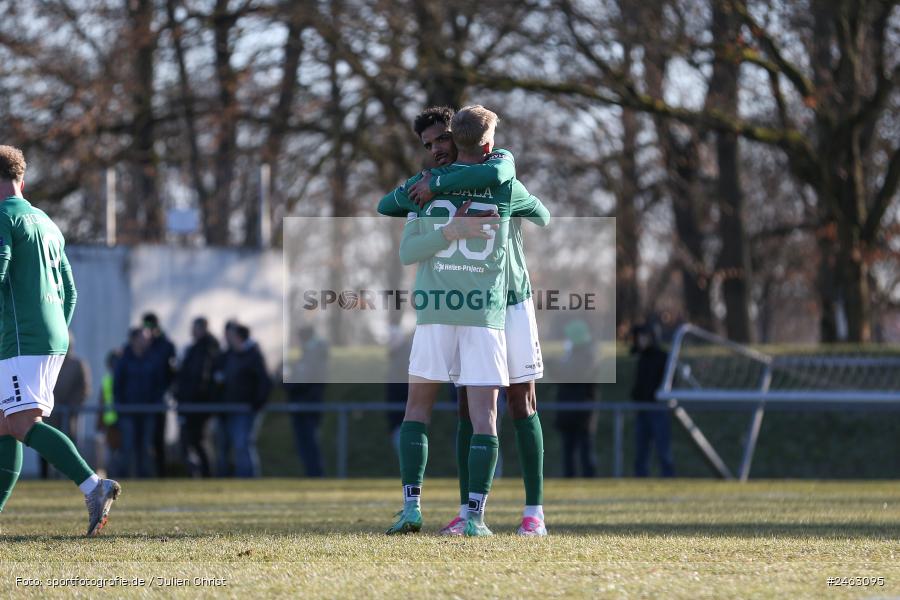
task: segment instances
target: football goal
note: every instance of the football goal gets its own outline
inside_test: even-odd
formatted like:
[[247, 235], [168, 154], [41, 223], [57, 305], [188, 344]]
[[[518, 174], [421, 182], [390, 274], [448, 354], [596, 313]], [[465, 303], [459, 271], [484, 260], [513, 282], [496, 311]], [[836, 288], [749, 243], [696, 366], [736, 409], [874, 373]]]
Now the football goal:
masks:
[[856, 348], [843, 346], [822, 350], [818, 347], [809, 353], [766, 354], [750, 347], [736, 343], [688, 323], [679, 328], [674, 336], [663, 383], [657, 393], [657, 400], [669, 403], [677, 420], [682, 424], [713, 469], [724, 479], [735, 479], [734, 475], [687, 412], [685, 406], [702, 404], [706, 408], [727, 408], [747, 410], [752, 414], [743, 443], [742, 457], [736, 478], [745, 482], [748, 478], [758, 437], [766, 408], [792, 410], [846, 410], [881, 407], [900, 407], [900, 355], [873, 346]]

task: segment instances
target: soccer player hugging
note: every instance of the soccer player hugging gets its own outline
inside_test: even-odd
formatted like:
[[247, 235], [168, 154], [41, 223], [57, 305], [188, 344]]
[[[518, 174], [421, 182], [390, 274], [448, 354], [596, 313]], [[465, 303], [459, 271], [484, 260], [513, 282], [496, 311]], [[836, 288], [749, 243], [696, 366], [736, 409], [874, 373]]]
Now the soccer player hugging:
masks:
[[[550, 213], [516, 178], [512, 155], [504, 151], [492, 152], [498, 115], [479, 105], [464, 108], [454, 114], [447, 108], [429, 109], [417, 117], [414, 129], [439, 167], [415, 176], [381, 200], [377, 209], [381, 214], [407, 217], [399, 251], [402, 263], [418, 265], [412, 300], [418, 318], [409, 361], [409, 393], [400, 433], [399, 450], [404, 505], [387, 534], [418, 532], [422, 526], [421, 497], [428, 454], [428, 427], [439, 388], [448, 381], [456, 384], [461, 405], [457, 455], [460, 478], [460, 512], [440, 533], [447, 535], [486, 536], [492, 533], [483, 520], [498, 456], [497, 401], [500, 388], [515, 384], [508, 392], [523, 464], [526, 493], [526, 508], [519, 535], [545, 535], [542, 504], [543, 482], [543, 440], [535, 407], [534, 382], [543, 372], [524, 254], [521, 247], [520, 216], [546, 226]], [[509, 348], [510, 308], [518, 307], [526, 339], [517, 340], [515, 352]]]

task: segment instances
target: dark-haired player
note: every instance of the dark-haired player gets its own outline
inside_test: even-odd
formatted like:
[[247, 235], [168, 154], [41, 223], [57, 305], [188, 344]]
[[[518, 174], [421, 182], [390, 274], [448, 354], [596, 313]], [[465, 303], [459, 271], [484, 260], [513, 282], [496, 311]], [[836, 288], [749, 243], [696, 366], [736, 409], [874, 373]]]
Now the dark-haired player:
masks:
[[[519, 219], [514, 216], [509, 225], [508, 296], [505, 334], [511, 387], [507, 389], [508, 407], [514, 419], [526, 490], [526, 506], [519, 532], [523, 535], [546, 535], [543, 517], [542, 497], [543, 487], [543, 439], [536, 407], [534, 380], [542, 376], [542, 363], [533, 309], [530, 298], [531, 290], [524, 258], [524, 249]], [[512, 154], [505, 150], [493, 150], [483, 158], [481, 164], [470, 164], [461, 169], [426, 172], [409, 189], [409, 195], [420, 198], [419, 206], [423, 206], [432, 200], [434, 194], [464, 195], [467, 190], [480, 190], [514, 180], [515, 170]], [[457, 151], [451, 130], [452, 108], [432, 106], [416, 117], [413, 127], [436, 166], [448, 166], [456, 160]], [[460, 486], [460, 512], [440, 533], [448, 535], [461, 535], [465, 529], [468, 513], [469, 483], [468, 460], [473, 427], [469, 414], [466, 387], [459, 387], [460, 417], [457, 439], [457, 458]], [[392, 203], [390, 194], [379, 204], [379, 212], [393, 216], [406, 216], [400, 203]], [[454, 228], [454, 235], [462, 238], [480, 236], [480, 225], [468, 233], [461, 232], [466, 226], [453, 219], [444, 231]], [[535, 213], [529, 217], [542, 226], [549, 222], [549, 214], [540, 202], [534, 199]], [[462, 219], [472, 222], [476, 219]]]

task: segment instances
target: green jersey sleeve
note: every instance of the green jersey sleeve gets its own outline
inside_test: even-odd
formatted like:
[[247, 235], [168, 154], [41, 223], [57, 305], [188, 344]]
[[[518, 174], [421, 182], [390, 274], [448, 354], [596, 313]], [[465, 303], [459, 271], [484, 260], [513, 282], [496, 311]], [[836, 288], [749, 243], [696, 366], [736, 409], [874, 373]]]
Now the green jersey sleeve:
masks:
[[377, 209], [378, 213], [388, 216], [399, 217], [406, 217], [409, 212], [417, 212], [418, 208], [410, 199], [407, 190], [417, 181], [422, 177], [421, 173], [409, 179], [403, 184], [382, 198], [379, 202]]
[[448, 248], [451, 242], [445, 238], [441, 229], [433, 229], [429, 231], [423, 231], [423, 227], [432, 219], [416, 217], [414, 213], [410, 213], [410, 219], [404, 228], [400, 246], [400, 257], [402, 264], [408, 265], [420, 262], [431, 258], [436, 254]]
[[60, 259], [60, 272], [64, 294], [63, 307], [64, 315], [67, 326], [70, 325], [73, 316], [77, 298], [77, 293], [72, 270], [70, 264], [64, 251], [62, 251]]
[[523, 217], [542, 227], [547, 226], [550, 221], [550, 213], [540, 200], [536, 197], [530, 194], [522, 183], [517, 180], [513, 182], [511, 202], [511, 216], [516, 217]]
[[0, 213], [0, 284], [4, 283], [8, 275], [8, 269], [12, 256], [13, 225], [10, 216], [5, 211]]
[[538, 198], [532, 195], [530, 198], [534, 202], [533, 209], [527, 214], [522, 214], [521, 216], [541, 227], [549, 225], [551, 216], [549, 211]]
[[514, 157], [509, 151], [502, 149], [497, 149], [490, 154], [485, 162], [462, 169], [451, 173], [433, 174], [428, 187], [433, 193], [452, 192], [475, 188], [486, 188], [500, 185], [512, 179], [516, 176]]

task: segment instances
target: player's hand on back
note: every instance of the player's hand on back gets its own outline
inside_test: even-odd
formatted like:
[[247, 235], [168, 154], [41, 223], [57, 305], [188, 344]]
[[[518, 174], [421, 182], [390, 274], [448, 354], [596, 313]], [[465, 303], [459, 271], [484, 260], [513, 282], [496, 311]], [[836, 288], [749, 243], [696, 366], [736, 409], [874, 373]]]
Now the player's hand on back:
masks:
[[450, 241], [461, 239], [488, 239], [499, 226], [497, 222], [499, 215], [495, 210], [481, 211], [473, 213], [467, 213], [473, 201], [468, 200], [459, 207], [456, 214], [446, 226], [442, 228], [443, 235]]
[[431, 172], [426, 170], [427, 171], [423, 171], [423, 177], [412, 186], [409, 191], [409, 196], [414, 203], [420, 208], [423, 208], [434, 196], [430, 188], [430, 182], [432, 177]]

